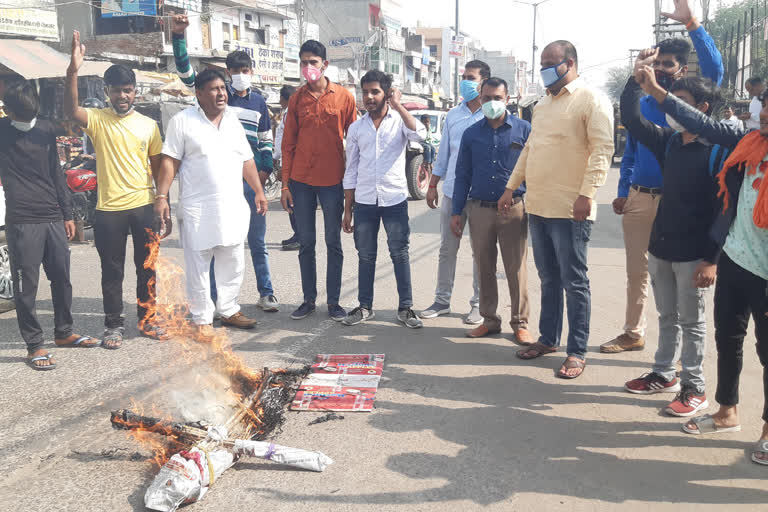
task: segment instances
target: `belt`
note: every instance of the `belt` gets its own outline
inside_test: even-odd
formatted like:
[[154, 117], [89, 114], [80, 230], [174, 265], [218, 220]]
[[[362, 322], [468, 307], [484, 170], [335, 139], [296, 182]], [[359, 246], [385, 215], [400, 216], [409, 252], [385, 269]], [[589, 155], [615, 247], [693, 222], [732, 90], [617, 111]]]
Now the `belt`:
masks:
[[654, 195], [662, 195], [662, 187], [653, 187], [653, 188], [636, 185], [632, 184], [631, 188], [639, 192]]
[[[498, 209], [498, 202], [494, 202], [472, 199], [469, 200], [479, 206], [479, 207], [493, 209]], [[523, 196], [515, 196], [513, 199], [513, 205], [517, 204], [523, 201]]]

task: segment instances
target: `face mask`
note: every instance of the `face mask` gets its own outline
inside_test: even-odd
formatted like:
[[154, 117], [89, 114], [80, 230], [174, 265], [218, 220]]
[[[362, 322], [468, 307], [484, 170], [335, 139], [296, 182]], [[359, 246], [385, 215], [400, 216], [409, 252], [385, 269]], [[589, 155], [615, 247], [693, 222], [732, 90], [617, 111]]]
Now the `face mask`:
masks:
[[29, 122], [23, 122], [19, 121], [11, 120], [11, 125], [18, 130], [23, 132], [27, 132], [31, 130], [35, 126], [36, 122], [36, 118], [34, 118]]
[[499, 101], [492, 100], [492, 101], [487, 102], [482, 105], [482, 110], [486, 118], [494, 120], [499, 118], [505, 113], [506, 107], [503, 102]]
[[685, 127], [683, 126], [668, 114], [666, 114], [666, 121], [670, 128], [671, 128], [676, 131], [681, 133], [686, 131]]
[[478, 87], [478, 83], [470, 80], [461, 80], [460, 85], [460, 94], [464, 99], [464, 101], [468, 102], [473, 100], [479, 96]]
[[665, 90], [669, 90], [672, 85], [677, 79], [676, 74], [669, 74], [659, 70], [655, 70], [655, 75], [657, 83]]
[[237, 91], [241, 92], [247, 90], [251, 85], [251, 75], [247, 74], [236, 74], [231, 76], [231, 83], [233, 88]]
[[543, 68], [540, 69], [540, 74], [545, 87], [549, 87], [553, 85], [559, 81], [567, 74], [567, 70], [564, 74], [559, 74], [557, 70], [558, 67], [567, 62], [566, 60], [565, 60], [556, 65]]
[[322, 70], [310, 65], [302, 68], [302, 76], [309, 82], [317, 82], [321, 78], [322, 74]]

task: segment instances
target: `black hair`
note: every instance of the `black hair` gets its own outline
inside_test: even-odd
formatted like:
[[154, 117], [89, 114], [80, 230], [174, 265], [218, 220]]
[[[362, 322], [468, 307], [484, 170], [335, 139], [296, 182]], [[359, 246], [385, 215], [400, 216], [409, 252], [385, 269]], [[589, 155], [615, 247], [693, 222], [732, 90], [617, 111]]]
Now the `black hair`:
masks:
[[226, 67], [231, 70], [234, 69], [248, 68], [251, 69], [253, 68], [253, 63], [251, 58], [245, 51], [237, 50], [239, 51], [234, 51], [228, 54], [226, 58]]
[[111, 66], [105, 71], [103, 79], [106, 86], [113, 86], [136, 85], [136, 77], [134, 72], [130, 68], [117, 64]]
[[379, 70], [369, 70], [361, 79], [361, 89], [364, 84], [378, 82], [382, 90], [386, 93], [389, 91], [392, 85], [392, 76], [385, 73]]
[[719, 88], [709, 79], [698, 77], [686, 77], [675, 81], [668, 91], [672, 93], [676, 91], [684, 90], [690, 93], [693, 97], [697, 106], [705, 101], [709, 103], [709, 108], [705, 113], [710, 115], [721, 98]]
[[38, 116], [40, 105], [40, 100], [35, 85], [27, 81], [19, 81], [10, 85], [5, 89], [4, 98], [3, 98], [5, 109], [20, 121], [29, 121]]
[[301, 46], [299, 52], [299, 56], [304, 53], [310, 53], [319, 57], [324, 61], [326, 60], [326, 49], [324, 45], [318, 41], [314, 40], [306, 40]]
[[746, 80], [746, 84], [753, 85], [763, 84], [763, 80], [761, 77], [757, 76], [753, 76]]
[[427, 114], [423, 114], [420, 118], [420, 119], [422, 122], [426, 121], [430, 121], [430, 116]]
[[577, 66], [578, 64], [578, 54], [576, 49], [574, 45], [570, 42], [566, 40], [557, 40], [549, 43], [545, 49], [553, 46], [557, 46], [562, 49], [563, 53], [565, 59], [572, 59]]
[[676, 38], [662, 40], [656, 47], [659, 51], [659, 54], [669, 54], [674, 55], [675, 58], [681, 66], [687, 65], [691, 49], [691, 45], [687, 40]]
[[507, 82], [503, 79], [498, 77], [490, 77], [482, 82], [480, 89], [480, 91], [487, 85], [490, 87], [497, 88], [502, 85], [508, 94], [509, 91]]
[[212, 69], [208, 68], [201, 72], [196, 75], [194, 84], [196, 90], [202, 90], [206, 84], [215, 80], [219, 79], [223, 82], [226, 82], [224, 73], [216, 69]]
[[281, 99], [288, 101], [293, 94], [295, 93], [296, 89], [294, 86], [288, 85], [283, 85], [281, 89], [280, 90], [280, 95]]
[[487, 79], [491, 77], [491, 70], [488, 64], [482, 61], [478, 60], [471, 60], [464, 65], [465, 69], [475, 69], [479, 70], [480, 75], [483, 80]]

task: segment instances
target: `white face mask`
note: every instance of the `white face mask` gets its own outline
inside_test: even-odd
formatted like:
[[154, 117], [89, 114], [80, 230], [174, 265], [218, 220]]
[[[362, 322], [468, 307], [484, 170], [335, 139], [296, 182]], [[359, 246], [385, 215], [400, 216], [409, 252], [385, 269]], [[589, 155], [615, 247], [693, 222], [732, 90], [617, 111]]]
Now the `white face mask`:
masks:
[[666, 114], [666, 121], [670, 128], [671, 128], [676, 131], [681, 133], [686, 131], [686, 128], [683, 126], [681, 124], [668, 114]]
[[251, 85], [251, 75], [247, 74], [236, 74], [231, 76], [231, 83], [233, 88], [237, 91], [241, 92], [247, 90]]
[[11, 125], [18, 130], [23, 132], [27, 132], [31, 130], [35, 126], [36, 122], [36, 118], [34, 118], [29, 122], [24, 122], [13, 120], [11, 120]]

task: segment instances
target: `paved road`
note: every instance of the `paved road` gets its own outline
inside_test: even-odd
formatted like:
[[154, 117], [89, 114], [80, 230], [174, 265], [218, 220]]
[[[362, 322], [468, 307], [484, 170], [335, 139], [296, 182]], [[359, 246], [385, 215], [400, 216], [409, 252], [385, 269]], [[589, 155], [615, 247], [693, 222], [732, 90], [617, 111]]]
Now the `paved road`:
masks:
[[[348, 329], [326, 319], [323, 303], [318, 314], [297, 323], [287, 317], [301, 298], [296, 253], [279, 252], [279, 240], [288, 237], [288, 216], [273, 203], [269, 216], [270, 259], [281, 312], [269, 315], [257, 311], [255, 278], [249, 268], [242, 297], [245, 311], [262, 321], [256, 333], [232, 332], [233, 348], [252, 366], [300, 366], [317, 353], [387, 353], [386, 366], [374, 413], [346, 414], [344, 420], [309, 426], [313, 413], [290, 413], [279, 443], [324, 451], [336, 461], [324, 474], [306, 473], [248, 459], [226, 473], [194, 511], [273, 510], [618, 510], [723, 510], [766, 510], [768, 501], [767, 470], [747, 461], [745, 455], [759, 433], [762, 402], [759, 367], [749, 335], [743, 380], [743, 432], [700, 438], [680, 433], [681, 421], [658, 413], [670, 396], [636, 397], [622, 391], [623, 382], [648, 370], [657, 334], [654, 319], [649, 329], [650, 350], [605, 357], [595, 347], [619, 332], [623, 316], [625, 279], [620, 225], [610, 209], [618, 172], [601, 191], [599, 215], [589, 256], [593, 295], [591, 352], [585, 376], [569, 383], [552, 376], [562, 359], [562, 354], [526, 363], [514, 357], [515, 346], [505, 336], [484, 340], [466, 340], [460, 314], [466, 312], [472, 270], [467, 238], [462, 249], [453, 306], [456, 314], [429, 323], [427, 328], [413, 332], [397, 326], [395, 284], [383, 237], [379, 249], [380, 264], [376, 286], [376, 322]], [[131, 396], [144, 403], [166, 403], [174, 392], [192, 389], [197, 368], [184, 363], [175, 344], [130, 337], [120, 351], [57, 349], [59, 368], [51, 373], [34, 372], [25, 366], [14, 313], [0, 314], [0, 424], [1, 502], [12, 511], [143, 511], [143, 494], [156, 469], [142, 460], [149, 452], [109, 427], [109, 410], [129, 405]], [[413, 289], [418, 309], [431, 304], [439, 242], [437, 214], [421, 203], [411, 203]], [[102, 323], [98, 260], [93, 246], [72, 246], [75, 320], [79, 331], [99, 334]], [[344, 236], [343, 305], [355, 306], [357, 264], [351, 236]], [[41, 286], [38, 309], [47, 333], [51, 333], [52, 315], [49, 289]], [[538, 321], [539, 285], [529, 253], [534, 332]], [[715, 353], [710, 324], [706, 372], [713, 392]], [[168, 241], [163, 254], [182, 261], [176, 237]], [[126, 278], [125, 304], [131, 304], [134, 277]], [[133, 307], [127, 307], [129, 325], [135, 322]]]

